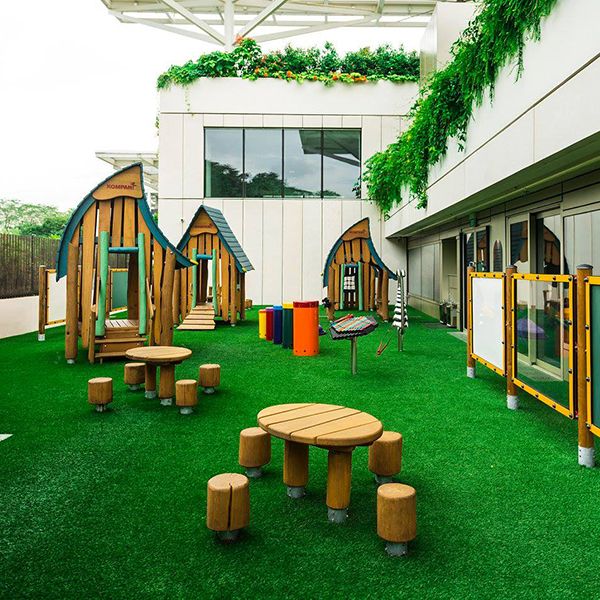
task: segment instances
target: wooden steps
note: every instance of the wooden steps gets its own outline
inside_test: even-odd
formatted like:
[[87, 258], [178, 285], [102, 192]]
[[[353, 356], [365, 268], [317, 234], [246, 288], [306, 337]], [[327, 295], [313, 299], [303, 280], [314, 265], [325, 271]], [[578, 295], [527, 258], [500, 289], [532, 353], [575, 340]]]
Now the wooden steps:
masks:
[[214, 309], [212, 304], [200, 304], [193, 308], [191, 311], [179, 326], [177, 330], [214, 330], [215, 326], [214, 316]]

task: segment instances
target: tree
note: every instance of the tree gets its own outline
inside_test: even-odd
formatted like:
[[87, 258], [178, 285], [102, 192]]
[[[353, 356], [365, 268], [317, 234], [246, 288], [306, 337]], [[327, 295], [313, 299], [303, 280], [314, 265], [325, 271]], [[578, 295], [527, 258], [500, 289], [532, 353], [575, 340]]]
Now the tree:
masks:
[[12, 199], [0, 200], [0, 233], [8, 233], [22, 235], [31, 235], [45, 237], [59, 237], [70, 216], [70, 212], [62, 212], [55, 206], [40, 204], [25, 203]]

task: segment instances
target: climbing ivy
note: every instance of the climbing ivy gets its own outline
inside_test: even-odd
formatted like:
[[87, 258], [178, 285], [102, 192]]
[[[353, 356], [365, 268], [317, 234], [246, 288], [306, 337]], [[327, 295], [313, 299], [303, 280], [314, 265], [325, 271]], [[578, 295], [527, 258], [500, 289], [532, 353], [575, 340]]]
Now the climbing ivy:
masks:
[[500, 70], [515, 58], [517, 65], [516, 78], [521, 75], [523, 68], [523, 50], [528, 39], [540, 40], [541, 20], [551, 12], [558, 0], [483, 0], [478, 13], [452, 48], [453, 59], [444, 69], [435, 73], [422, 87], [419, 97], [410, 112], [411, 127], [385, 150], [374, 155], [368, 160], [363, 178], [367, 185], [368, 197], [386, 214], [402, 201], [401, 190], [405, 190], [405, 197], [416, 200], [419, 208], [426, 207], [429, 169], [446, 154], [449, 138], [456, 138], [460, 150], [464, 149], [466, 133], [474, 108], [482, 103], [486, 90], [493, 97], [495, 81]]
[[415, 52], [407, 53], [402, 47], [395, 49], [388, 45], [381, 46], [374, 50], [367, 48], [352, 52], [340, 57], [332, 44], [326, 43], [323, 49], [316, 47], [305, 49], [288, 46], [283, 50], [263, 53], [259, 45], [252, 39], [246, 38], [240, 41], [231, 52], [217, 51], [200, 56], [197, 61], [190, 61], [180, 66], [172, 66], [158, 78], [157, 85], [158, 89], [163, 89], [173, 85], [187, 85], [202, 77], [238, 77], [254, 80], [262, 78], [275, 78], [288, 81], [318, 81], [330, 86], [336, 82], [349, 83], [363, 83], [369, 81], [386, 80], [396, 82], [417, 81], [419, 72], [419, 58]]

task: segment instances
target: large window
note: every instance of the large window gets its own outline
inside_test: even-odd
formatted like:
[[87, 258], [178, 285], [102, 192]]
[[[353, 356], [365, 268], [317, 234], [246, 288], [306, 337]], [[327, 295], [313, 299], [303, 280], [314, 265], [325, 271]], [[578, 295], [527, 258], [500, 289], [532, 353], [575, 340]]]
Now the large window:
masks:
[[361, 131], [353, 129], [334, 130], [308, 129], [277, 129], [205, 128], [205, 197], [239, 197], [262, 198], [276, 197], [305, 198], [360, 198]]

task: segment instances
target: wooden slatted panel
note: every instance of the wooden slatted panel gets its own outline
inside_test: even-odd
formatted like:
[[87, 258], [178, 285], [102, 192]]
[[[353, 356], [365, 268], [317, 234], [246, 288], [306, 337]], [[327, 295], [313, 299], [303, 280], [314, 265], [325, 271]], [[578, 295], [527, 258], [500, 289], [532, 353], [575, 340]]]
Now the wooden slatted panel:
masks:
[[375, 280], [376, 282], [375, 275], [375, 268], [372, 266], [370, 269], [370, 281], [369, 285], [370, 291], [369, 306], [369, 310], [375, 310], [376, 307], [375, 302], [375, 289], [376, 285]]
[[153, 240], [153, 258], [152, 285], [153, 301], [155, 308], [154, 329], [153, 333], [156, 344], [161, 338], [161, 292], [162, 276], [164, 264], [164, 250], [157, 240]]
[[123, 198], [117, 198], [113, 201], [112, 216], [111, 241], [111, 247], [121, 247], [122, 243], [123, 210]]
[[337, 420], [306, 428], [306, 429], [294, 432], [292, 439], [302, 443], [317, 444], [323, 444], [330, 443], [334, 438], [338, 441], [342, 440], [346, 443], [350, 440], [355, 441], [354, 436], [351, 430], [356, 427], [371, 424], [376, 428], [382, 424], [373, 416], [366, 413], [359, 412], [357, 413]]
[[219, 311], [221, 310], [222, 301], [221, 286], [221, 268], [220, 270], [221, 250], [222, 252], [220, 241], [218, 237], [214, 237], [213, 240], [213, 250], [216, 250], [217, 263], [214, 267], [216, 271], [216, 290], [213, 290], [213, 294], [217, 294], [217, 296]]
[[370, 310], [370, 274], [371, 268], [370, 263], [364, 263], [363, 266], [363, 306], [366, 311]]
[[[188, 276], [189, 268], [180, 269], [180, 308], [182, 317], [185, 318], [189, 312], [188, 303]], [[187, 249], [184, 249], [184, 251], [187, 257]]]
[[103, 232], [110, 232], [111, 224], [111, 201], [103, 201], [98, 203], [98, 233]]
[[88, 347], [90, 331], [90, 317], [93, 300], [92, 298], [94, 282], [95, 262], [96, 228], [96, 219], [97, 207], [95, 202], [86, 212], [83, 218], [82, 269], [81, 272], [81, 324], [82, 342], [84, 347]]
[[294, 420], [339, 410], [344, 407], [335, 405], [315, 403], [313, 404], [302, 404], [293, 409], [280, 412], [275, 412], [272, 414], [265, 414], [263, 410], [258, 415], [261, 425], [270, 428], [280, 423], [287, 423]]
[[136, 235], [137, 231], [136, 226], [136, 213], [137, 205], [135, 200], [130, 198], [125, 198], [124, 201], [123, 234], [123, 245], [126, 247], [131, 247], [136, 245]]
[[354, 239], [351, 243], [351, 254], [352, 262], [358, 263], [361, 259], [361, 239]]
[[237, 282], [237, 270], [235, 264], [235, 259], [233, 255], [230, 255], [229, 268], [230, 277], [229, 282], [230, 308], [230, 319], [232, 324], [237, 324], [237, 307], [238, 303]]
[[229, 254], [222, 246], [221, 251], [221, 283], [220, 287], [221, 293], [221, 299], [220, 312], [221, 316], [224, 320], [228, 320], [229, 316], [228, 314], [229, 308]]

